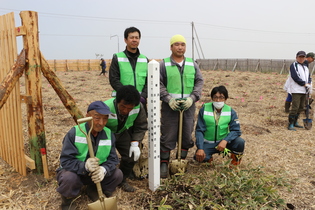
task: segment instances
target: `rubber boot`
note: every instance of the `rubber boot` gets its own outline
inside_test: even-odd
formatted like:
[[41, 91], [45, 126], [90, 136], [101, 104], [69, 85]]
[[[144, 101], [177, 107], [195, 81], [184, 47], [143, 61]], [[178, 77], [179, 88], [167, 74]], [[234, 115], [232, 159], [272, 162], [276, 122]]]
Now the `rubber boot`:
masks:
[[289, 130], [296, 131], [296, 129], [294, 127], [295, 115], [289, 115], [288, 119], [289, 119], [288, 131]]
[[231, 156], [232, 162], [231, 160], [231, 165], [237, 166], [238, 165], [241, 163], [241, 158], [242, 160], [243, 153], [236, 154], [232, 153], [231, 152]]
[[[184, 160], [186, 159], [188, 153], [188, 149], [181, 149], [181, 159]], [[176, 155], [176, 160], [178, 157], [177, 156], [179, 155]]]
[[75, 210], [76, 208], [76, 206], [73, 201], [74, 201], [74, 198], [68, 198], [66, 197], [61, 195], [62, 202], [61, 206], [61, 210]]
[[119, 187], [126, 192], [134, 192], [136, 190], [133, 186], [129, 185], [129, 184], [126, 179], [129, 177], [133, 169], [133, 167], [135, 163], [130, 163], [123, 161], [120, 162], [120, 167], [119, 167], [123, 174], [123, 179], [122, 183], [117, 186]]
[[298, 122], [299, 114], [298, 114], [296, 115], [295, 116], [294, 127], [303, 128], [304, 128], [304, 127], [298, 124]]
[[289, 113], [291, 104], [291, 102], [285, 101], [285, 113]]
[[160, 167], [160, 178], [164, 179], [168, 177], [168, 173], [169, 171], [168, 167], [170, 156], [170, 151], [160, 151], [161, 164]]

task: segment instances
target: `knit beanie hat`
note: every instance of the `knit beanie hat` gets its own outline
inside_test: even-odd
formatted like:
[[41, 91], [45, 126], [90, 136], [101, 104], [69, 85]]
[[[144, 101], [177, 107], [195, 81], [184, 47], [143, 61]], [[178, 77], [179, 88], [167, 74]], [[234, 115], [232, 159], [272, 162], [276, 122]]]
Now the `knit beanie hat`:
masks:
[[170, 40], [170, 45], [171, 45], [177, 42], [184, 42], [186, 45], [186, 40], [185, 39], [182, 35], [176, 34], [178, 35], [174, 35]]

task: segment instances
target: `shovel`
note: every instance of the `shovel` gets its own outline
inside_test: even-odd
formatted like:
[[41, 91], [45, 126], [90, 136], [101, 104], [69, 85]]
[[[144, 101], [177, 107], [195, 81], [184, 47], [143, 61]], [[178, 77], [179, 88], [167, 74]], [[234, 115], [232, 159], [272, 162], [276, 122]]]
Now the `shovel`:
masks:
[[[96, 185], [99, 197], [99, 200], [96, 201], [92, 203], [88, 204], [88, 209], [91, 210], [117, 210], [117, 203], [116, 196], [114, 197], [107, 198], [104, 196], [100, 182], [98, 183], [96, 183]], [[90, 135], [93, 127], [93, 124], [92, 117], [85, 117], [87, 118], [82, 118], [77, 120], [78, 126], [81, 131], [86, 137], [88, 145], [89, 154], [91, 158], [94, 158], [95, 157], [92, 144], [91, 141]], [[91, 121], [91, 126], [89, 131], [88, 134], [82, 130], [80, 124], [89, 121]]]
[[306, 98], [306, 112], [305, 110], [306, 119], [303, 119], [303, 121], [305, 129], [310, 130], [312, 127], [312, 119], [309, 118], [310, 104], [309, 93], [308, 91]]
[[169, 165], [170, 165], [170, 170], [171, 174], [178, 175], [184, 173], [186, 169], [188, 162], [187, 160], [182, 160], [181, 157], [182, 138], [183, 117], [184, 110], [180, 109], [182, 110], [179, 110], [179, 127], [178, 142], [177, 159], [178, 160], [172, 160]]

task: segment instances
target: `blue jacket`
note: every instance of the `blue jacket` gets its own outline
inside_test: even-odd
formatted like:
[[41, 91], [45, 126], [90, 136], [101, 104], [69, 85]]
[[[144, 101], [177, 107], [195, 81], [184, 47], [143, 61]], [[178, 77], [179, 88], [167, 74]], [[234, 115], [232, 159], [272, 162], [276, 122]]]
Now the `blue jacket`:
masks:
[[[197, 149], [203, 149], [204, 139], [204, 132], [206, 131], [206, 127], [203, 115], [204, 113], [204, 105], [199, 111], [195, 134], [196, 139], [196, 143]], [[226, 137], [227, 138], [223, 139], [229, 142], [235, 139], [240, 136], [241, 136], [240, 123], [239, 125], [238, 117], [235, 111], [232, 108], [231, 113], [231, 120], [229, 124], [229, 128], [230, 132]]]

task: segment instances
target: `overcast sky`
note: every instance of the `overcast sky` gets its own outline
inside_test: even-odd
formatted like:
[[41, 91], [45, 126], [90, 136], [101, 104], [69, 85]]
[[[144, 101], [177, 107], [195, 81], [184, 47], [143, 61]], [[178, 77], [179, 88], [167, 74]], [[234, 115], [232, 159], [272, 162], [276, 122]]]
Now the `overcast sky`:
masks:
[[142, 36], [139, 48], [141, 53], [153, 60], [170, 56], [169, 41], [174, 34], [181, 34], [187, 39], [186, 57], [192, 57], [192, 21], [196, 30], [195, 38], [196, 44], [194, 52], [194, 58], [245, 58], [268, 59], [294, 59], [297, 51], [302, 50], [308, 52], [315, 51], [315, 27], [314, 20], [315, 0], [309, 0], [209, 0], [161, 0], [157, 1], [147, 0], [74, 0], [56, 0], [52, 1], [34, 0], [0, 0], [0, 15], [15, 12], [16, 27], [21, 25], [19, 12], [29, 10], [38, 12], [40, 35], [40, 48], [46, 59], [95, 59], [97, 54], [103, 54], [104, 59], [111, 59], [113, 54], [117, 52], [125, 49], [123, 33], [127, 27], [134, 26], [141, 30]]

